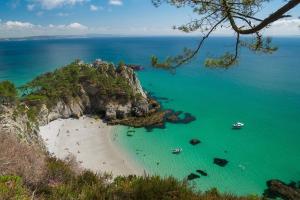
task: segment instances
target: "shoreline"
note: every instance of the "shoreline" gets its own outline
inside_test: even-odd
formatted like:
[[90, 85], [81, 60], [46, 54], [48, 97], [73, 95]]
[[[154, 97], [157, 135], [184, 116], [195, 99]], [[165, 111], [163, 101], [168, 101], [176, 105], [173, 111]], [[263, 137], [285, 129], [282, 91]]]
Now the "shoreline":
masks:
[[41, 126], [39, 134], [42, 138], [49, 153], [54, 156], [60, 159], [65, 159], [72, 154], [81, 168], [91, 170], [97, 173], [111, 173], [114, 177], [118, 176], [139, 175], [144, 175], [144, 169], [133, 162], [129, 155], [124, 152], [122, 148], [117, 146], [117, 145], [113, 140], [117, 127], [110, 126], [106, 124], [100, 119], [96, 119], [87, 116], [83, 116], [78, 119], [58, 119], [51, 122], [45, 126]]

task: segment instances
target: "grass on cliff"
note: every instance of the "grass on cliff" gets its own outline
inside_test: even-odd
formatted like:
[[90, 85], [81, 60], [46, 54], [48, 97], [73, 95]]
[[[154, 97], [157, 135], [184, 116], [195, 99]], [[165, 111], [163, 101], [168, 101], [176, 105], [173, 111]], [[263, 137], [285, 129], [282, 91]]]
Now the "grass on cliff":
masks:
[[[109, 175], [102, 175], [96, 174], [90, 171], [84, 171], [75, 174], [69, 165], [61, 161], [51, 158], [49, 158], [47, 166], [47, 174], [39, 186], [34, 188], [30, 188], [26, 184], [22, 184], [20, 177], [8, 176], [2, 176], [0, 179], [4, 179], [4, 184], [0, 185], [0, 197], [4, 196], [8, 199], [19, 199], [21, 195], [23, 200], [28, 200], [30, 199], [28, 194], [35, 199], [60, 200], [100, 200], [104, 199], [109, 200], [258, 200], [259, 198], [255, 196], [239, 197], [228, 194], [221, 194], [215, 189], [203, 193], [195, 192], [191, 186], [186, 181], [179, 181], [172, 177], [162, 178], [158, 176], [154, 176], [138, 177], [134, 176], [124, 177], [118, 177], [113, 181]], [[17, 180], [16, 186], [12, 187], [8, 184], [5, 184], [5, 180], [10, 182], [16, 180]], [[12, 190], [16, 188], [18, 190]]]

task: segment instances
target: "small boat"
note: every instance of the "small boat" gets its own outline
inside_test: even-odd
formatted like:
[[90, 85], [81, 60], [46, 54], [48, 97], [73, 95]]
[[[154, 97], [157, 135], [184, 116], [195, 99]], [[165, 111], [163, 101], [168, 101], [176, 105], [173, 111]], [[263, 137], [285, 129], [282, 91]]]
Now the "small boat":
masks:
[[178, 154], [182, 152], [182, 148], [176, 148], [172, 150], [173, 155], [174, 154]]
[[233, 124], [232, 127], [234, 129], [241, 129], [244, 125], [244, 123], [238, 122], [237, 122]]

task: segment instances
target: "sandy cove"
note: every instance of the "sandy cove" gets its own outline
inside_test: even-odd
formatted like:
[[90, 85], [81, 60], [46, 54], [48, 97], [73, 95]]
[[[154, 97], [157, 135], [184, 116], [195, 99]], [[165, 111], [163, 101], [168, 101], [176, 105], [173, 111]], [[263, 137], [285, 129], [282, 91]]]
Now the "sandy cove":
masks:
[[106, 124], [100, 120], [84, 116], [78, 119], [59, 119], [49, 123], [45, 126], [40, 127], [40, 134], [44, 141], [49, 152], [60, 159], [64, 159], [71, 154], [74, 155], [81, 167], [97, 172], [103, 173], [104, 172], [112, 173], [113, 176], [134, 174], [139, 175], [144, 175], [144, 170], [136, 164], [117, 146], [113, 142], [113, 132], [115, 128]]

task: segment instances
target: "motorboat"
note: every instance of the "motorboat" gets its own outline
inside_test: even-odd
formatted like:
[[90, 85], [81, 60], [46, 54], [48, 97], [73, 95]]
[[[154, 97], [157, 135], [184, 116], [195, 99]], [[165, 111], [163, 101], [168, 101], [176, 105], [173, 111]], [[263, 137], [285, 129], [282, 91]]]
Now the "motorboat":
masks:
[[241, 129], [244, 125], [245, 124], [241, 122], [237, 122], [233, 124], [232, 127], [234, 129]]
[[182, 152], [182, 148], [176, 148], [172, 150], [173, 155], [174, 154], [178, 154]]

